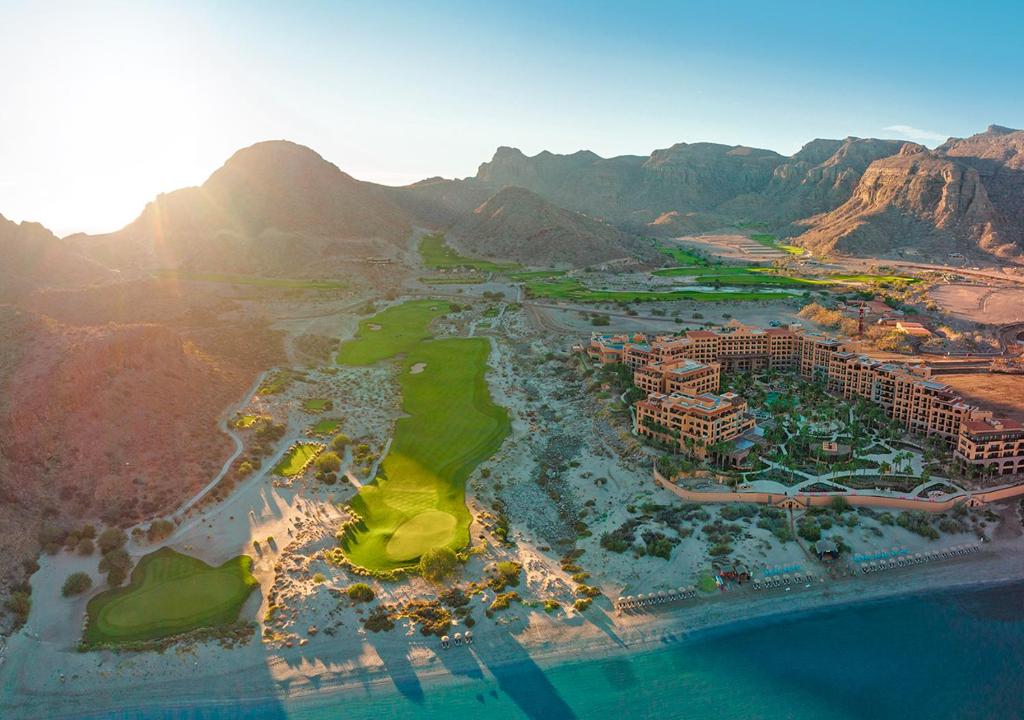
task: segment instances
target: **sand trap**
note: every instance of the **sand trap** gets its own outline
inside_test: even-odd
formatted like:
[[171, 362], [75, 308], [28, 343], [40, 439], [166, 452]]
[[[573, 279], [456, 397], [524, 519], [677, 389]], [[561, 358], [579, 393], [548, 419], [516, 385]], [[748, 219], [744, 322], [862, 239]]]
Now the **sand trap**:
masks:
[[418, 557], [431, 548], [448, 544], [456, 525], [456, 518], [450, 513], [438, 510], [428, 510], [414, 516], [399, 526], [386, 546], [386, 552], [393, 560], [400, 561], [408, 560]]
[[410, 369], [410, 374], [418, 374], [423, 372], [426, 367], [426, 363], [415, 363]]
[[378, 331], [382, 329], [382, 326], [378, 324], [374, 323], [371, 323], [367, 326], [369, 330], [374, 331]]

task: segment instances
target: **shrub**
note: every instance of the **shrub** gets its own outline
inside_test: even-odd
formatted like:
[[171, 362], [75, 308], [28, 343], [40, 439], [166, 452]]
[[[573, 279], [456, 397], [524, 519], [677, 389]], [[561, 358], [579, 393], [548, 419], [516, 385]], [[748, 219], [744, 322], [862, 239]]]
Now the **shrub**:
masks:
[[442, 546], [430, 549], [421, 556], [419, 564], [419, 572], [426, 579], [434, 582], [438, 582], [449, 576], [454, 570], [457, 564], [457, 557], [455, 552], [450, 548]]
[[334, 452], [321, 453], [316, 459], [316, 463], [318, 470], [324, 473], [331, 472], [335, 473], [339, 471], [341, 467], [341, 460], [338, 454]]
[[116, 549], [122, 548], [128, 540], [124, 532], [118, 528], [106, 528], [99, 536], [97, 540], [101, 553], [105, 555]]
[[592, 599], [588, 597], [575, 600], [573, 607], [578, 611], [582, 612], [589, 608], [592, 603]]
[[78, 554], [82, 556], [88, 556], [93, 554], [95, 548], [92, 540], [88, 538], [83, 538], [79, 541], [76, 549]]
[[831, 510], [837, 513], [843, 513], [849, 510], [850, 506], [846, 498], [841, 496], [835, 496], [830, 500], [829, 506]]
[[146, 532], [147, 538], [149, 542], [157, 542], [169, 536], [173, 531], [175, 527], [174, 523], [167, 519], [159, 519], [152, 522]]
[[5, 607], [13, 613], [20, 623], [24, 623], [29, 614], [31, 606], [31, 598], [28, 592], [21, 591], [14, 591], [5, 603]]
[[368, 585], [364, 583], [355, 583], [346, 590], [346, 593], [353, 602], [370, 602], [375, 598], [375, 594], [372, 588]]
[[117, 587], [121, 585], [127, 577], [132, 564], [130, 557], [123, 548], [117, 548], [104, 555], [101, 559], [99, 565], [99, 571], [107, 573], [108, 584], [113, 587]]
[[510, 592], [498, 593], [488, 609], [488, 614], [507, 609], [512, 601], [520, 601], [521, 599], [518, 593], [514, 591], [510, 591]]
[[92, 586], [92, 580], [90, 576], [83, 572], [77, 572], [69, 575], [62, 587], [62, 592], [63, 596], [68, 597], [80, 594], [89, 590]]
[[319, 584], [326, 582], [326, 576], [322, 573], [318, 572], [313, 575], [313, 582]]
[[552, 613], [560, 609], [561, 607], [560, 603], [553, 599], [547, 599], [543, 601], [543, 609], [548, 613]]
[[364, 622], [364, 627], [371, 632], [389, 631], [394, 628], [395, 624], [393, 616], [387, 608], [379, 605], [371, 610], [368, 616]]

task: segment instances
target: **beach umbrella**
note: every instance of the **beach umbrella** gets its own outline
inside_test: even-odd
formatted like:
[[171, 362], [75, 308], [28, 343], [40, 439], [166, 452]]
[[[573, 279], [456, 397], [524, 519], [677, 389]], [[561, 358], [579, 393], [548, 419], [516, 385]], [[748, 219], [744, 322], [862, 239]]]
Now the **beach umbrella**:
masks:
[[658, 597], [658, 602], [663, 602], [667, 599], [667, 595], [664, 591], [660, 591], [657, 593]]
[[687, 593], [688, 588], [684, 587], [679, 587], [677, 592], [681, 595], [685, 595], [686, 591]]

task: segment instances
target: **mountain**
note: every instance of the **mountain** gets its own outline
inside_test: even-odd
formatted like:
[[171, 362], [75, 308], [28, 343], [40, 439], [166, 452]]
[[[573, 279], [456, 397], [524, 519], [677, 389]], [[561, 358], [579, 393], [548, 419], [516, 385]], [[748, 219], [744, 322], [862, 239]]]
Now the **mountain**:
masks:
[[952, 139], [931, 151], [922, 146], [906, 142], [896, 155], [873, 161], [862, 174], [849, 199], [837, 208], [803, 221], [804, 230], [794, 241], [822, 253], [837, 251], [855, 254], [882, 254], [898, 246], [970, 253], [984, 252], [1003, 257], [1018, 257], [1024, 249], [1024, 132], [996, 126], [967, 139]]
[[72, 240], [91, 255], [117, 267], [182, 267], [226, 271], [277, 272], [330, 258], [388, 254], [409, 236], [411, 229], [408, 217], [383, 187], [356, 180], [309, 148], [288, 141], [269, 141], [239, 150], [200, 187], [187, 188], [157, 196], [134, 222], [118, 232], [100, 236], [73, 236]]
[[87, 258], [38, 223], [15, 223], [0, 215], [0, 257], [3, 261], [0, 265], [0, 300], [8, 300], [38, 287], [58, 287], [92, 283], [111, 279], [114, 274], [109, 270]]
[[581, 265], [650, 253], [649, 246], [640, 243], [637, 237], [629, 235], [609, 224], [556, 206], [528, 189], [509, 187], [500, 191], [471, 212], [465, 214], [450, 228], [449, 237], [456, 246], [472, 255], [514, 260], [525, 264], [538, 265]]

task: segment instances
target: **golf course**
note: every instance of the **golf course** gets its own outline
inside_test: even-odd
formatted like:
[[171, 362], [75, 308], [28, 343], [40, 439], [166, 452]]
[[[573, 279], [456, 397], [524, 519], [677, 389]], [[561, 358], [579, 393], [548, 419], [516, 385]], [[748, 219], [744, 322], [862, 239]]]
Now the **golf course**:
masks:
[[[474, 467], [497, 451], [510, 428], [506, 410], [492, 403], [485, 377], [490, 346], [486, 338], [430, 339], [429, 324], [449, 309], [446, 302], [426, 300], [403, 303], [362, 322], [356, 338], [341, 345], [338, 361], [354, 365], [366, 365], [390, 359], [398, 363], [404, 415], [396, 423], [392, 444], [375, 479], [361, 489], [350, 504], [361, 520], [341, 537], [342, 554], [352, 563], [372, 571], [387, 571], [414, 565], [426, 550], [442, 545], [458, 550], [469, 543], [470, 514], [465, 504], [465, 482]], [[421, 372], [411, 373], [412, 366], [420, 366]]]
[[163, 548], [142, 558], [134, 570], [129, 585], [101, 593], [90, 601], [87, 608], [88, 622], [84, 640], [89, 644], [152, 640], [186, 632], [194, 629], [226, 625], [236, 621], [242, 606], [258, 583], [251, 573], [252, 559], [244, 555], [233, 558], [218, 567], [213, 567], [196, 558], [181, 554], [169, 548]]

